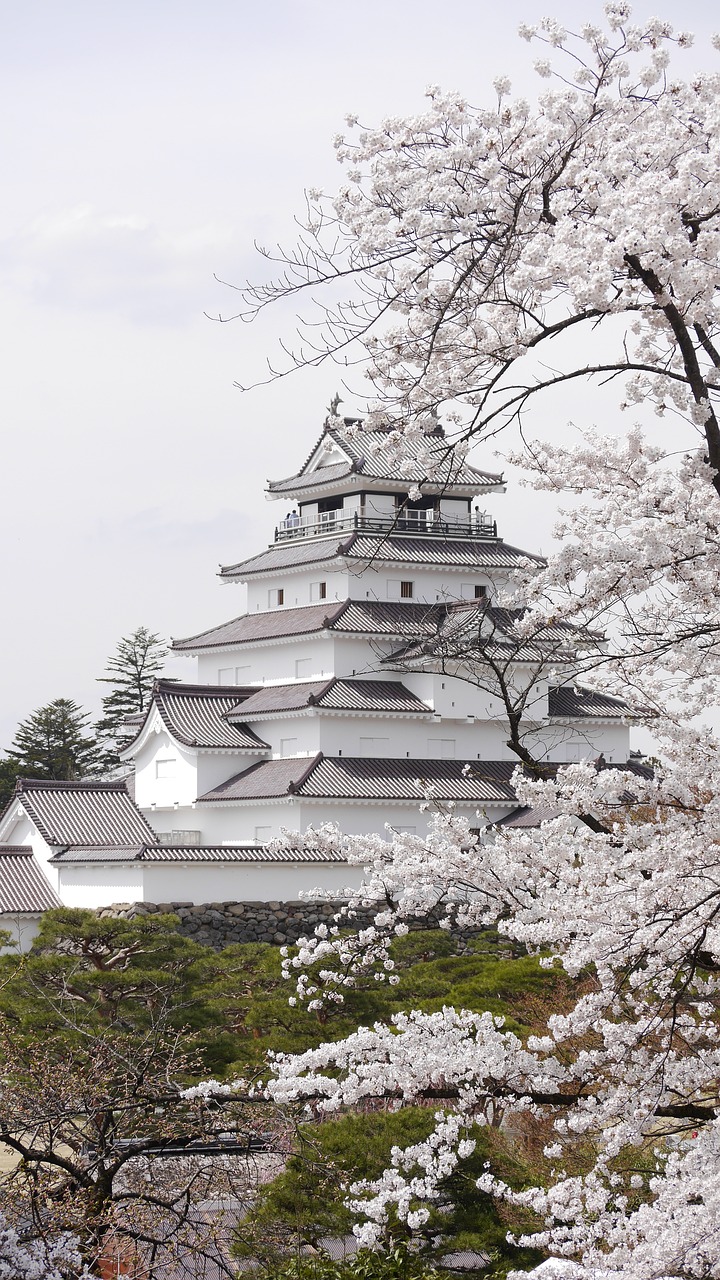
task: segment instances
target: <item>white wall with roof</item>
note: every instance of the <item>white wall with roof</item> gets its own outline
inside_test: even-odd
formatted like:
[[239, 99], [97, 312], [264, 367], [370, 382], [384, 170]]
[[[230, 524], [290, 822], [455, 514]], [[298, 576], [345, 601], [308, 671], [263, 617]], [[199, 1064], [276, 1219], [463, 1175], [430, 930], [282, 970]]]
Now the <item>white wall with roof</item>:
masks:
[[138, 862], [123, 862], [115, 863], [100, 861], [94, 863], [59, 863], [58, 892], [65, 906], [76, 908], [95, 908], [119, 902], [144, 901], [144, 866]]
[[18, 952], [25, 953], [29, 951], [39, 930], [42, 918], [42, 913], [38, 912], [33, 913], [5, 912], [0, 911], [0, 931], [9, 935], [9, 940], [6, 945], [0, 947], [0, 955], [17, 954]]

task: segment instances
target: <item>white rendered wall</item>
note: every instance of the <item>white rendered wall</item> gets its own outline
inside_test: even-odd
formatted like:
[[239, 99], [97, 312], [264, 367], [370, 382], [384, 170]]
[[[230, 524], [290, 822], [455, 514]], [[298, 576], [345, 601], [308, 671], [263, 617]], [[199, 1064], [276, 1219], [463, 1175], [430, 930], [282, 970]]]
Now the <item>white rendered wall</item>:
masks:
[[95, 908], [121, 902], [143, 901], [143, 865], [135, 863], [60, 864], [58, 893], [65, 906], [77, 908]]
[[276, 683], [324, 677], [329, 678], [334, 674], [334, 639], [330, 636], [319, 636], [312, 639], [298, 638], [279, 644], [238, 647], [230, 652], [200, 655], [198, 659], [198, 682], [205, 684], [219, 684], [227, 678], [219, 679], [219, 672], [234, 666], [243, 669], [239, 683]]
[[173, 741], [165, 729], [160, 729], [158, 724], [158, 731], [152, 732], [135, 757], [135, 802], [143, 809], [149, 808], [153, 801], [159, 809], [177, 805], [191, 804], [197, 797], [197, 756]]
[[361, 869], [338, 864], [233, 863], [177, 864], [146, 864], [144, 871], [145, 902], [185, 901], [197, 904], [225, 901], [283, 901], [297, 898], [301, 892], [319, 887], [335, 891], [358, 886], [362, 877]]
[[41, 913], [6, 913], [0, 912], [0, 930], [10, 935], [10, 942], [5, 946], [0, 946], [0, 955], [4, 955], [29, 951], [39, 930], [42, 917]]

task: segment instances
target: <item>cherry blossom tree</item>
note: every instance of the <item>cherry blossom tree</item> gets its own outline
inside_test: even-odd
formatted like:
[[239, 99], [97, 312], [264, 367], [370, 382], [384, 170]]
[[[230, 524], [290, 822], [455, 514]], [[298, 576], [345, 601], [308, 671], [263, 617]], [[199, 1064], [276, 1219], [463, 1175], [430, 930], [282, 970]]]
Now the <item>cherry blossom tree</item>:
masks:
[[[336, 145], [347, 176], [336, 196], [310, 192], [307, 218], [296, 248], [266, 255], [281, 266], [276, 282], [244, 291], [246, 318], [280, 297], [302, 293], [320, 304], [322, 321], [302, 326], [285, 368], [331, 360], [362, 362], [371, 387], [369, 425], [385, 427], [401, 461], [404, 438], [419, 435], [442, 409], [459, 451], [519, 421], [551, 387], [596, 379], [618, 381], [624, 407], [648, 403], [675, 423], [670, 447], [632, 427], [624, 437], [586, 432], [577, 444], [533, 443], [521, 456], [533, 484], [583, 498], [561, 518], [562, 549], [543, 570], [526, 574], [524, 625], [611, 623], [617, 642], [615, 655], [602, 654], [602, 680], [652, 709], [660, 763], [652, 778], [577, 763], [552, 779], [518, 773], [519, 803], [553, 815], [536, 831], [504, 830], [483, 841], [460, 819], [434, 805], [429, 835], [345, 840], [350, 860], [367, 868], [357, 902], [376, 908], [373, 926], [351, 932], [353, 904], [334, 929], [320, 929], [285, 960], [299, 999], [317, 1007], [366, 977], [394, 982], [390, 942], [431, 913], [450, 922], [493, 926], [578, 980], [576, 1003], [550, 1018], [542, 1034], [519, 1036], [490, 1013], [450, 1008], [431, 1014], [412, 1011], [299, 1055], [278, 1056], [269, 1092], [276, 1101], [304, 1100], [318, 1114], [358, 1105], [435, 1104], [438, 1122], [429, 1140], [395, 1153], [382, 1178], [350, 1188], [364, 1245], [381, 1245], [390, 1218], [420, 1231], [449, 1174], [472, 1152], [476, 1126], [501, 1123], [518, 1135], [529, 1121], [548, 1126], [544, 1175], [532, 1188], [512, 1189], [489, 1167], [477, 1188], [536, 1214], [526, 1240], [550, 1253], [549, 1276], [720, 1277], [720, 741], [691, 717], [718, 701], [720, 445], [717, 413], [720, 311], [720, 74], [706, 72], [684, 82], [670, 73], [670, 48], [692, 43], [661, 20], [634, 26], [626, 3], [606, 5], [607, 31], [589, 23], [575, 36], [550, 19], [520, 32], [546, 47], [535, 69], [555, 82], [534, 107], [511, 97], [507, 78], [495, 80], [495, 103], [485, 110], [433, 89], [427, 114], [416, 120], [391, 120]], [[340, 832], [312, 832], [312, 841], [338, 842]], [[428, 433], [427, 476], [434, 462]]]

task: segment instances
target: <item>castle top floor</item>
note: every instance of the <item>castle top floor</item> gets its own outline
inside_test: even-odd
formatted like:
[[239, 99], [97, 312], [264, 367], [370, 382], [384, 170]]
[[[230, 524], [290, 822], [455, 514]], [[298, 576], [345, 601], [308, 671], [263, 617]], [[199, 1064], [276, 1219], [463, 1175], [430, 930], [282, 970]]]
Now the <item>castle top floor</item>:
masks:
[[268, 482], [267, 498], [297, 504], [276, 525], [275, 541], [285, 541], [359, 529], [375, 532], [389, 531], [468, 537], [497, 537], [495, 523], [477, 507], [472, 511], [472, 500], [492, 492], [504, 492], [503, 476], [479, 470], [455, 454], [441, 427], [403, 442], [399, 451], [396, 433], [366, 430], [357, 419], [344, 418], [342, 428], [331, 424], [338, 419], [327, 419], [322, 435], [298, 473], [286, 479]]

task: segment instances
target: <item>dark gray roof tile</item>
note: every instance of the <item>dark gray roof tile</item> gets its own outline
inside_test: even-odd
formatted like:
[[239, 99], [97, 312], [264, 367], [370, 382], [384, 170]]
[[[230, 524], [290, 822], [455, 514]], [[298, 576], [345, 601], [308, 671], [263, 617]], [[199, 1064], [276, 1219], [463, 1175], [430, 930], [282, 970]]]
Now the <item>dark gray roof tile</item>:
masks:
[[51, 845], [135, 844], [155, 841], [155, 833], [131, 799], [123, 782], [71, 782], [19, 779], [13, 799], [20, 802], [44, 839]]
[[390, 759], [343, 757], [324, 757], [321, 753], [311, 759], [282, 759], [259, 763], [200, 797], [201, 802], [233, 801], [264, 798], [276, 798], [295, 795], [320, 799], [390, 799], [414, 801], [421, 800], [424, 786], [433, 786], [437, 799], [477, 802], [513, 803], [515, 796], [509, 781], [516, 766], [516, 762]]
[[265, 752], [271, 749], [242, 723], [230, 723], [226, 718], [228, 713], [238, 707], [248, 695], [255, 692], [254, 686], [227, 686], [185, 685], [171, 681], [159, 680], [154, 686], [152, 698], [168, 731], [175, 740], [192, 747], [210, 749], [214, 748], [233, 749], [239, 751]]
[[620, 718], [632, 714], [632, 710], [623, 700], [588, 689], [569, 685], [548, 689], [548, 704], [550, 717], [565, 718]]
[[[421, 483], [425, 492], [450, 491], [454, 488], [474, 493], [502, 484], [502, 475], [481, 471], [455, 455], [452, 446], [439, 426], [432, 434], [403, 438], [400, 449], [401, 459], [389, 433], [361, 429], [352, 431], [350, 435], [334, 427], [327, 426], [300, 472], [293, 477], [269, 483], [268, 492], [273, 495], [291, 495], [302, 490], [335, 483], [339, 480], [356, 474], [364, 480]], [[309, 462], [324, 439], [338, 447], [347, 457], [347, 462], [342, 461], [308, 471]], [[347, 419], [346, 426], [357, 427], [357, 420]], [[433, 471], [432, 479], [428, 479], [428, 467]]]
[[280, 543], [245, 561], [221, 568], [220, 576], [226, 579], [243, 579], [257, 574], [328, 563], [338, 560], [350, 563], [367, 562], [413, 567], [435, 566], [483, 571], [489, 569], [511, 569], [526, 561], [544, 563], [540, 558], [497, 539], [462, 539], [353, 532], [345, 541], [338, 541], [337, 535], [306, 541], [300, 540]]
[[34, 856], [31, 847], [0, 844], [0, 913], [38, 913], [61, 906], [61, 902]]
[[430, 708], [401, 684], [394, 681], [331, 678], [319, 681], [303, 682], [265, 687], [250, 697], [228, 716], [229, 720], [258, 717], [310, 708], [359, 712], [416, 713], [431, 714]]

